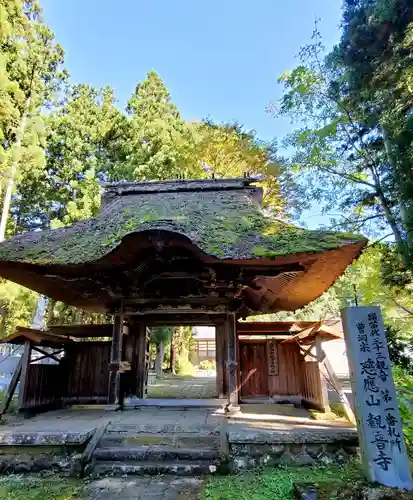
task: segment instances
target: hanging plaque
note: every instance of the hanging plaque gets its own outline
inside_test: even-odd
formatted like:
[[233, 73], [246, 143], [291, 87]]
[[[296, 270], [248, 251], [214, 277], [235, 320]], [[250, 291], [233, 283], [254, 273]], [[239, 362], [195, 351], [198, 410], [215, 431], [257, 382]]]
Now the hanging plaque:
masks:
[[275, 376], [279, 374], [278, 353], [277, 346], [277, 342], [273, 339], [267, 341], [267, 348], [268, 368], [268, 372], [269, 376]]

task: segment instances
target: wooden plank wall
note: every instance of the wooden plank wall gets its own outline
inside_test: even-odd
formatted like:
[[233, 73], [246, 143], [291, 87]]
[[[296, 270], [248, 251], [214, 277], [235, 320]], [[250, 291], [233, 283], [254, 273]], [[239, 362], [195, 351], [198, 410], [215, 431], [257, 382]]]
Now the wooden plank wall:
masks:
[[109, 375], [110, 342], [80, 342], [73, 345], [71, 345], [67, 352], [67, 364], [69, 367], [69, 378], [65, 401], [69, 403], [77, 404], [96, 403], [107, 403]]
[[267, 365], [267, 347], [265, 342], [244, 342], [240, 344], [239, 353], [242, 373], [241, 374], [241, 396], [245, 398], [257, 396], [268, 396], [269, 392], [268, 382], [269, 380]]
[[[282, 396], [288, 396], [301, 397], [303, 390], [303, 380], [299, 349], [298, 345], [294, 344], [281, 344], [281, 340], [271, 340], [275, 344], [277, 368], [276, 374], [271, 375], [268, 368], [269, 340], [261, 339], [239, 339], [240, 362], [246, 366], [240, 366], [245, 379], [245, 371], [251, 371], [254, 367], [263, 374], [256, 375], [249, 385], [260, 379], [262, 375], [268, 376], [268, 384], [262, 383], [263, 387], [254, 389], [255, 395]], [[261, 354], [261, 358], [254, 361], [252, 359], [247, 363], [241, 359], [244, 352], [244, 345], [252, 346], [257, 345], [266, 346], [264, 358]], [[247, 393], [252, 392], [252, 387], [243, 387], [242, 393], [245, 398]]]
[[227, 359], [226, 340], [225, 334], [224, 325], [218, 324], [215, 329], [216, 341], [216, 370], [217, 392], [217, 397], [223, 399], [226, 395], [226, 363]]
[[281, 344], [281, 341], [275, 341], [278, 358], [278, 375], [268, 376], [269, 396], [300, 396], [302, 393], [302, 376], [300, 359], [299, 348], [296, 344]]
[[64, 394], [66, 390], [67, 380], [67, 373], [65, 364], [53, 365], [31, 364], [28, 367], [25, 397], [22, 403], [20, 410], [31, 409], [38, 407], [59, 407], [62, 403]]
[[110, 342], [80, 342], [67, 346], [65, 357], [57, 364], [29, 364], [27, 368], [26, 385], [23, 399], [20, 406], [20, 410], [27, 410], [37, 408], [58, 407], [64, 404], [89, 403], [106, 403], [108, 394], [109, 370]]
[[303, 355], [302, 358], [301, 364], [303, 376], [303, 399], [315, 407], [322, 409], [323, 407], [323, 402], [321, 374], [319, 370], [319, 363], [313, 358], [305, 359]]

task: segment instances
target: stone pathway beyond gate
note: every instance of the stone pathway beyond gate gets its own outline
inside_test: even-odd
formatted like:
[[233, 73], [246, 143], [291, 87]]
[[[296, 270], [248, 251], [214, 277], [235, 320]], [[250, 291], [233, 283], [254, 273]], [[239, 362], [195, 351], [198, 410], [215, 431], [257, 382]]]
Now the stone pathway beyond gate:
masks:
[[192, 500], [198, 499], [203, 488], [203, 480], [192, 477], [188, 477], [158, 476], [153, 478], [104, 478], [92, 481], [88, 486], [83, 500], [177, 500], [181, 499]]
[[158, 379], [152, 384], [148, 385], [148, 398], [200, 399], [209, 399], [216, 398], [216, 376], [206, 376], [200, 373], [197, 373], [193, 376], [176, 376], [168, 374], [163, 377]]

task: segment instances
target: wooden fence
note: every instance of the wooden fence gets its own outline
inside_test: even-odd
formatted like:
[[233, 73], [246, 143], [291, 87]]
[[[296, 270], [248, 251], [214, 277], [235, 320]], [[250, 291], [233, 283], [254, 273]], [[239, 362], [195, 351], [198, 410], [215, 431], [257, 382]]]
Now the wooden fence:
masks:
[[20, 390], [20, 410], [44, 409], [61, 407], [65, 404], [86, 404], [97, 403], [106, 404], [108, 396], [110, 342], [79, 342], [66, 347], [65, 355], [58, 364], [44, 364], [32, 363], [27, 366], [27, 373]]
[[25, 388], [21, 388], [24, 392], [21, 404], [21, 409], [47, 408], [60, 407], [62, 403], [62, 395], [67, 384], [67, 373], [66, 366], [62, 364], [53, 365], [31, 364], [28, 367]]
[[320, 378], [320, 374], [318, 366], [318, 362], [312, 360], [310, 361], [303, 361], [301, 365], [302, 366], [303, 382], [303, 399], [312, 405], [317, 407], [321, 407], [322, 403], [322, 390]]
[[110, 342], [79, 342], [75, 344], [71, 344], [67, 350], [67, 361], [69, 374], [66, 394], [64, 397], [64, 403], [77, 404], [106, 403], [108, 394], [109, 367], [110, 353]]
[[305, 355], [301, 354], [301, 369], [303, 381], [303, 400], [313, 407], [322, 411], [329, 411], [327, 387], [326, 377], [325, 376], [322, 365], [312, 354]]

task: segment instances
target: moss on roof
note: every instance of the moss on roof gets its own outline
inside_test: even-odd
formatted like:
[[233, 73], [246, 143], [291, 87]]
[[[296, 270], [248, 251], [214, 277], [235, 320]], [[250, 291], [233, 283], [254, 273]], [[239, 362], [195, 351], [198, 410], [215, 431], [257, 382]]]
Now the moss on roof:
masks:
[[186, 236], [204, 252], [220, 259], [233, 259], [270, 258], [304, 252], [314, 252], [337, 248], [361, 240], [360, 236], [349, 234], [301, 229], [287, 223], [265, 217], [261, 212], [253, 194], [253, 188], [227, 190], [148, 193], [117, 193], [96, 218], [76, 223], [67, 228], [27, 233], [0, 244], [0, 261], [16, 261], [41, 264], [73, 264], [96, 261], [115, 248], [126, 234], [150, 230], [167, 230]]

